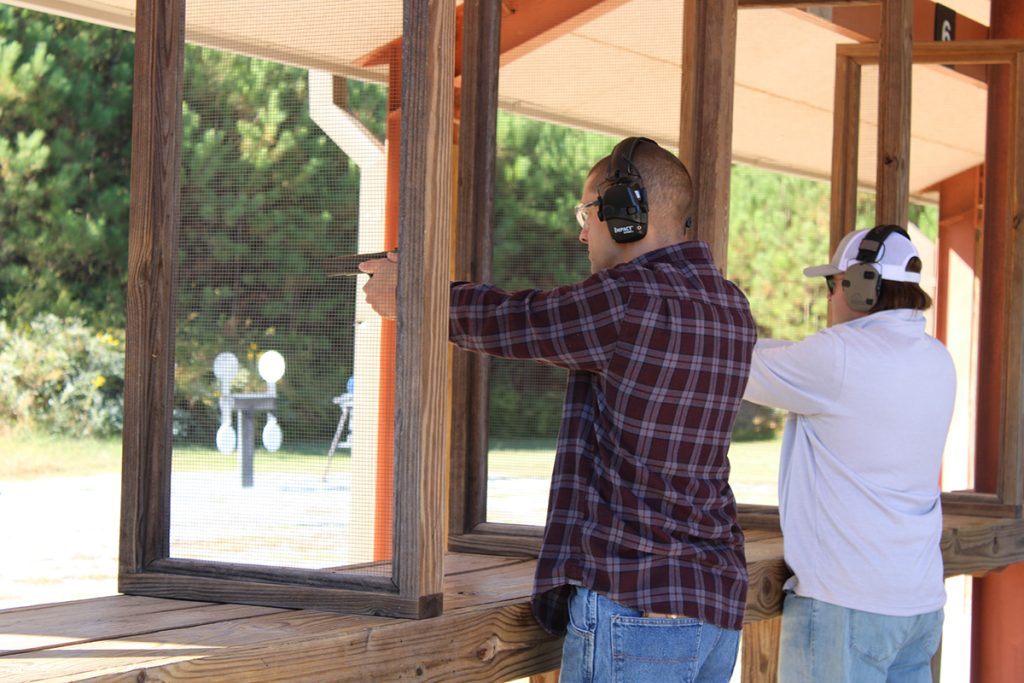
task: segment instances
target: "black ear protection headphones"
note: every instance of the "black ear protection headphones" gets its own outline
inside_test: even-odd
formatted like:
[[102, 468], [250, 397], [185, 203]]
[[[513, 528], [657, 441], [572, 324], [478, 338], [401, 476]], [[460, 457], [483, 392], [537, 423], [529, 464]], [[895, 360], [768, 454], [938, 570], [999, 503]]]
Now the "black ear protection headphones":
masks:
[[647, 234], [648, 220], [648, 209], [647, 196], [641, 176], [632, 159], [635, 149], [642, 143], [649, 143], [658, 146], [655, 141], [643, 137], [629, 137], [617, 144], [610, 155], [608, 170], [598, 198], [598, 218], [607, 224], [612, 239], [617, 243], [630, 243], [641, 239]]
[[885, 240], [895, 232], [909, 239], [907, 231], [896, 225], [878, 225], [866, 233], [859, 246], [856, 262], [846, 268], [842, 282], [842, 290], [846, 301], [851, 309], [860, 312], [868, 312], [879, 300], [882, 281], [881, 273], [877, 265]]

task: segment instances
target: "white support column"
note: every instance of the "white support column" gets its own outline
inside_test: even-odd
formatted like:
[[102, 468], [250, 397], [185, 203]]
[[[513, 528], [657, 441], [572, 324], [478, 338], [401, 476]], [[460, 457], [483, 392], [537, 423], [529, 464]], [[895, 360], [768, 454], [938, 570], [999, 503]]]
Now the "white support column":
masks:
[[[352, 415], [352, 497], [350, 546], [345, 558], [346, 562], [364, 562], [373, 560], [374, 519], [377, 470], [376, 465], [380, 372], [381, 319], [366, 303], [362, 288], [368, 276], [359, 275], [356, 289], [354, 355], [354, 394], [356, 398]], [[349, 112], [337, 106], [333, 100], [333, 75], [322, 71], [310, 70], [308, 75], [310, 116], [335, 144], [353, 160], [360, 170], [359, 218], [357, 252], [362, 253], [383, 251], [385, 236], [385, 207], [387, 176], [387, 148]]]

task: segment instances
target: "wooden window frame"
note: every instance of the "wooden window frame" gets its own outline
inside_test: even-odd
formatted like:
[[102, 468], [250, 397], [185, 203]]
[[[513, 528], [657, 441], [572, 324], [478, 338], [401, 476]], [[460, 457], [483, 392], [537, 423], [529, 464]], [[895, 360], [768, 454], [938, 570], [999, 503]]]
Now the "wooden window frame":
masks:
[[[1024, 345], [1019, 335], [1024, 326], [1024, 237], [1020, 228], [1024, 193], [1024, 40], [991, 40], [985, 41], [925, 42], [912, 44], [912, 64], [958, 65], [1007, 65], [1014, 95], [1010, 129], [1004, 133], [1008, 151], [1009, 208], [1004, 216], [986, 216], [986, 230], [1004, 230], [1008, 235], [1001, 281], [993, 282], [982, 273], [983, 284], [1003, 289], [1006, 293], [1002, 314], [1005, 320], [1004, 353], [1000, 367], [993, 370], [1002, 378], [1001, 446], [998, 458], [995, 493], [970, 490], [943, 492], [944, 512], [1007, 518], [1020, 518], [1022, 507], [1021, 475], [1024, 452]], [[859, 117], [862, 66], [882, 64], [881, 47], [877, 44], [853, 44], [838, 46], [836, 64], [836, 104], [834, 112], [833, 185], [830, 235], [833, 250], [849, 226], [854, 226], [856, 212]], [[880, 132], [880, 185], [884, 143]], [[905, 203], [905, 196], [896, 191], [894, 201]], [[906, 99], [903, 93], [893, 92], [890, 97]], [[907, 117], [905, 125], [909, 126], [909, 106], [906, 102]], [[892, 122], [887, 119], [880, 122], [881, 127]], [[892, 222], [880, 213], [880, 220]]]
[[[680, 117], [680, 155], [694, 180], [694, 210], [699, 238], [709, 244], [716, 263], [725, 265], [727, 248], [729, 173], [731, 155], [733, 90], [737, 11], [740, 5], [760, 6], [735, 0], [718, 0], [714, 2], [686, 3], [684, 10], [684, 41]], [[490, 281], [491, 231], [494, 220], [493, 192], [495, 172], [497, 97], [502, 3], [497, 0], [466, 0], [464, 7], [459, 170], [454, 272], [456, 280]], [[448, 549], [455, 551], [510, 555], [536, 556], [540, 548], [544, 526], [487, 522], [488, 396], [488, 358], [454, 349], [452, 379], [452, 435], [450, 507]], [[761, 521], [766, 514], [760, 505], [743, 508], [746, 519]], [[769, 514], [767, 526], [777, 528], [777, 507], [773, 522]]]
[[185, 0], [137, 3], [127, 307], [127, 335], [119, 589], [128, 594], [422, 618], [438, 615], [443, 609], [444, 492], [447, 431], [436, 426], [446, 422], [447, 338], [452, 110], [454, 55], [454, 0], [406, 1], [403, 8], [404, 46], [399, 224], [402, 259], [399, 279], [395, 422], [395, 491], [390, 576], [371, 576], [332, 571], [269, 567], [170, 557], [171, 426], [174, 384], [174, 277], [179, 216], [182, 81], [185, 37]]

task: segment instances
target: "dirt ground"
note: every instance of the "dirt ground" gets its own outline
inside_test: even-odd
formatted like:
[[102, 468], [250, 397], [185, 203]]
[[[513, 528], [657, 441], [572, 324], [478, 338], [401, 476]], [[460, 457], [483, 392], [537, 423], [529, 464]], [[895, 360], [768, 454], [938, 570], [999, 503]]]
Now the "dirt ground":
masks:
[[113, 473], [81, 477], [66, 477], [0, 482], [0, 608], [37, 604], [116, 594], [120, 491], [120, 474]]

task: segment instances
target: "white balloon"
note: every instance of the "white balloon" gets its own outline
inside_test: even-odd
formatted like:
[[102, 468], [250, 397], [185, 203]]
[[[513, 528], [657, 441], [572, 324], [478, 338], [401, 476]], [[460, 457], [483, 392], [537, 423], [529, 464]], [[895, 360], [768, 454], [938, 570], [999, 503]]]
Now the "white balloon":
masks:
[[267, 382], [274, 383], [280, 380], [285, 372], [285, 361], [282, 355], [278, 351], [271, 350], [262, 354], [258, 362], [258, 370], [261, 377]]
[[262, 436], [263, 444], [267, 451], [272, 452], [276, 452], [280, 449], [283, 439], [282, 431], [273, 415], [269, 415], [267, 422], [263, 429]]
[[216, 436], [216, 442], [218, 450], [222, 453], [229, 453], [235, 450], [236, 444], [236, 436], [235, 431], [229, 424], [222, 424], [218, 430]]

